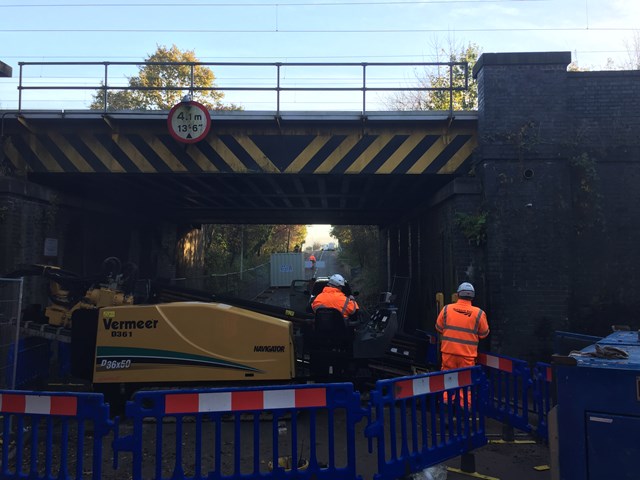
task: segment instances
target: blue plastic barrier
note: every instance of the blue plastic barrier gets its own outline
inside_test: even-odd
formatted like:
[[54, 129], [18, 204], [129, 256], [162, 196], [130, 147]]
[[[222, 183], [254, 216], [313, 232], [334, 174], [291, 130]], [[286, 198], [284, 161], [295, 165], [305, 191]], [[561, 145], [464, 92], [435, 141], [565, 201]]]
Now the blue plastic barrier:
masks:
[[479, 353], [478, 358], [478, 364], [483, 366], [488, 383], [486, 416], [497, 420], [503, 423], [527, 432], [531, 432], [531, 426], [529, 422], [529, 397], [533, 384], [530, 369], [525, 361], [495, 354]]
[[552, 376], [552, 368], [550, 364], [539, 362], [534, 366], [533, 391], [534, 404], [533, 407], [533, 412], [537, 417], [537, 421], [533, 428], [533, 433], [538, 437], [548, 443], [548, 414], [553, 405], [551, 392]]
[[[0, 391], [0, 413], [2, 420], [2, 478], [85, 479], [90, 468], [92, 478], [100, 479], [104, 460], [102, 446], [106, 435], [113, 431], [113, 464], [118, 469], [119, 452], [129, 452], [126, 469], [131, 471], [133, 479], [222, 479], [273, 478], [358, 479], [357, 448], [362, 448], [355, 427], [367, 416], [368, 422], [364, 432], [372, 459], [377, 458], [376, 480], [391, 480], [443, 462], [486, 444], [485, 415], [518, 429], [532, 432], [544, 440], [548, 439], [548, 413], [551, 407], [551, 366], [543, 363], [535, 365], [533, 381], [525, 362], [498, 355], [481, 354], [476, 367], [377, 381], [366, 409], [362, 407], [359, 394], [350, 383], [215, 389], [140, 391], [126, 407], [128, 434], [120, 436], [120, 424], [109, 421], [109, 408], [100, 394], [41, 393]], [[531, 394], [537, 422], [529, 423], [528, 399]]]
[[487, 443], [484, 424], [482, 394], [481, 390], [485, 384], [481, 367], [468, 368], [379, 381], [371, 392], [372, 417], [364, 433], [370, 440], [377, 439], [378, 474], [373, 477], [377, 480], [398, 478], [410, 473], [414, 473], [481, 446]]
[[111, 431], [113, 424], [109, 419], [108, 408], [104, 403], [102, 394], [80, 393], [82, 394], [14, 391], [0, 391], [0, 400], [2, 451], [1, 479], [78, 479], [87, 478], [86, 470], [90, 469], [93, 478], [101, 478], [103, 457], [103, 439]]
[[[137, 392], [126, 406], [126, 417], [133, 421], [133, 434], [115, 439], [116, 469], [118, 452], [131, 451], [133, 458], [133, 479], [151, 478], [160, 479], [204, 478], [211, 479], [282, 478], [356, 479], [355, 425], [369, 413], [360, 407], [360, 395], [350, 383], [273, 387], [261, 387]], [[337, 435], [346, 435], [346, 448], [336, 451], [335, 439]], [[337, 415], [344, 415], [346, 431], [335, 431]], [[190, 442], [196, 458], [185, 458], [182, 448]], [[233, 458], [230, 462], [223, 463], [223, 453]]]

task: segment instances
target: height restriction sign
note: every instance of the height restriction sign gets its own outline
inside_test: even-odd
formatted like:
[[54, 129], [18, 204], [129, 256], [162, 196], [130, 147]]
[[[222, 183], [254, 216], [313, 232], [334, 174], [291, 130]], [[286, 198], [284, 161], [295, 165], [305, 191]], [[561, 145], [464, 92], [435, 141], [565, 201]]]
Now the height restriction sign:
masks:
[[194, 143], [204, 139], [210, 130], [211, 120], [209, 113], [205, 106], [195, 101], [185, 101], [177, 104], [170, 110], [167, 120], [170, 134], [178, 141], [185, 143]]

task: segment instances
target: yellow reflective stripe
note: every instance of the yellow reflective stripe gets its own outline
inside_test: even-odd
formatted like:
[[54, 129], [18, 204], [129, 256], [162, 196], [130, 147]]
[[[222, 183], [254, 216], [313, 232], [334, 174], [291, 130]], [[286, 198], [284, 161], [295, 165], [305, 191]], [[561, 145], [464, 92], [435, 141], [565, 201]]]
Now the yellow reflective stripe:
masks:
[[447, 325], [447, 330], [451, 330], [458, 331], [475, 335], [477, 334], [477, 331], [475, 329], [471, 329], [463, 327], [453, 326], [449, 325], [448, 327]]
[[483, 313], [484, 312], [480, 309], [478, 309], [478, 315], [477, 315], [474, 329], [474, 333], [478, 334], [478, 330], [481, 317]]
[[343, 306], [341, 314], [342, 312], [343, 316], [344, 314], [347, 310], [350, 299], [347, 297], [346, 296], [346, 300]]
[[443, 334], [442, 339], [442, 341], [449, 341], [449, 342], [462, 344], [475, 346], [479, 345], [477, 341], [473, 341], [458, 339], [459, 338], [444, 336]]

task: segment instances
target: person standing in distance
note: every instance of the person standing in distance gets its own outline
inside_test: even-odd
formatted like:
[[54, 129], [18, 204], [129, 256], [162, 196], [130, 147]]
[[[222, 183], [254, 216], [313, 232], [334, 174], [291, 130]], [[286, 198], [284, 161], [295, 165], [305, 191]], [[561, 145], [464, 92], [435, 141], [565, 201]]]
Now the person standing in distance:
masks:
[[436, 329], [441, 336], [441, 370], [447, 370], [475, 366], [477, 357], [477, 349], [479, 340], [487, 337], [489, 333], [488, 321], [485, 312], [479, 308], [472, 305], [475, 294], [473, 284], [466, 282], [462, 282], [457, 289], [458, 299], [454, 304], [446, 305], [439, 313], [436, 324]]

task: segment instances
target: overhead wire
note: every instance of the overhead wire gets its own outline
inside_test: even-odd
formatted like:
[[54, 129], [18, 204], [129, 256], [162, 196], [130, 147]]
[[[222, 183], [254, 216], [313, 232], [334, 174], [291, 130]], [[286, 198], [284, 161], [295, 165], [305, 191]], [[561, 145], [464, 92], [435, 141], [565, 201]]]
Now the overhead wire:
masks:
[[[553, 3], [554, 0], [414, 0], [318, 1], [293, 1], [288, 3], [285, 1], [264, 3], [252, 1], [246, 2], [192, 2], [188, 3], [166, 2], [141, 2], [131, 3], [111, 2], [107, 3], [95, 2], [67, 3], [17, 3], [0, 5], [0, 8], [12, 7], [21, 8], [29, 7], [36, 8], [79, 8], [113, 7], [124, 8], [144, 7], [148, 8], [177, 7], [225, 7], [244, 8], [267, 7], [293, 7], [298, 6], [315, 7], [365, 6], [412, 5], [448, 4], [461, 3], [467, 4], [494, 3]], [[397, 28], [366, 28], [286, 29], [269, 27], [265, 29], [234, 29], [206, 28], [202, 29], [150, 28], [12, 28], [0, 29], [0, 33], [22, 34], [41, 33], [50, 33], [83, 34], [87, 33], [116, 34], [182, 33], [201, 34], [364, 34], [390, 34], [451, 33], [451, 28], [429, 28], [419, 29]], [[457, 28], [452, 32], [469, 33], [534, 32], [629, 32], [637, 30], [629, 27], [606, 27], [592, 28], [588, 23], [583, 26], [568, 27], [496, 28]], [[438, 60], [439, 55], [411, 54], [402, 55], [367, 55], [366, 59], [410, 59], [420, 61], [431, 58]], [[100, 57], [94, 56], [69, 56], [45, 55], [28, 57], [4, 55], [4, 59], [18, 58], [25, 60], [35, 58], [45, 61], [53, 59], [95, 59]], [[242, 60], [252, 59], [258, 61], [271, 58], [282, 59], [268, 56], [236, 56], [228, 57], [199, 57], [200, 61], [229, 59]], [[363, 61], [363, 57], [334, 55], [328, 56], [310, 56], [287, 56], [288, 59], [356, 59]], [[625, 50], [573, 50], [577, 54], [599, 53], [604, 54], [622, 54]], [[110, 59], [138, 59], [138, 57], [119, 56]]]
[[367, 6], [380, 5], [407, 5], [412, 4], [423, 5], [448, 3], [446, 4], [459, 3], [501, 3], [548, 2], [552, 0], [407, 0], [393, 1], [389, 0], [375, 1], [368, 0], [363, 2], [353, 1], [339, 1], [329, 2], [325, 1], [321, 2], [261, 3], [250, 2], [244, 3], [239, 2], [229, 3], [154, 3], [70, 3], [48, 4], [33, 4], [25, 3], [0, 5], [0, 7], [10, 7], [14, 8], [23, 7], [82, 7], [86, 8], [103, 7], [163, 7], [167, 6], [172, 7], [276, 7], [299, 6], [344, 6], [363, 5]]
[[[65, 28], [57, 29], [53, 28], [33, 29], [0, 29], [0, 32], [11, 33], [193, 33], [274, 33], [278, 34], [287, 33], [305, 34], [310, 33], [352, 33], [356, 34], [363, 33], [444, 33], [452, 33], [451, 28], [421, 29], [196, 29], [192, 28], [184, 29], [107, 29], [103, 28], [71, 29]], [[496, 28], [456, 28], [454, 32], [476, 33], [481, 32], [561, 32], [584, 31], [599, 31], [603, 32], [620, 31], [637, 31], [637, 28], [629, 27], [588, 27], [568, 27]]]
[[[25, 61], [34, 60], [42, 61], [55, 59], [62, 60], [71, 60], [104, 61], [103, 57], [92, 55], [76, 55], [72, 56], [64, 55], [3, 55], [3, 59], [20, 59]], [[281, 61], [281, 57], [265, 56], [243, 56], [236, 55], [232, 56], [218, 56], [214, 57], [202, 56], [198, 57], [201, 62], [237, 60], [243, 61], [250, 60], [263, 61], [273, 59], [276, 61]], [[417, 62], [429, 59], [437, 60], [439, 56], [435, 54], [426, 54], [417, 53], [413, 54], [383, 55], [365, 55], [366, 59], [385, 59], [389, 58], [406, 59], [413, 59]], [[307, 60], [311, 59], [315, 60], [328, 59], [354, 59], [358, 61], [364, 61], [363, 56], [347, 55], [323, 55], [319, 56], [311, 55], [303, 56], [287, 56], [287, 60]], [[626, 50], [571, 50], [577, 54], [611, 54], [626, 53]], [[140, 57], [134, 56], [109, 56], [109, 59], [115, 61], [138, 61]]]

